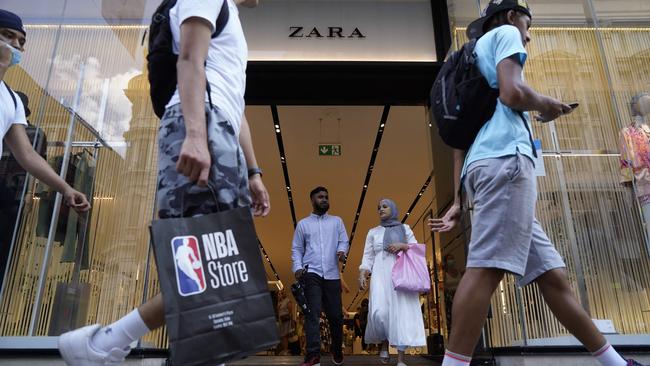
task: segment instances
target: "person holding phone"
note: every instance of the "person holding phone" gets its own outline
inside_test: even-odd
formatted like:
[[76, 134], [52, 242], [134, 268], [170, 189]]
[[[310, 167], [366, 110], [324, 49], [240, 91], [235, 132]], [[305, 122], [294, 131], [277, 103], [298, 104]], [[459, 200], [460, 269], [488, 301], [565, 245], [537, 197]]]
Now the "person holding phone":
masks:
[[[451, 331], [442, 366], [468, 366], [487, 315], [492, 295], [507, 272], [517, 275], [519, 287], [536, 282], [546, 303], [557, 318], [593, 355], [604, 366], [639, 365], [633, 361], [624, 360], [601, 334], [576, 298], [568, 280], [565, 263], [536, 218], [537, 183], [534, 171], [534, 153], [529, 129], [521, 123], [518, 111], [538, 111], [537, 119], [545, 123], [570, 113], [574, 108], [559, 100], [539, 93], [529, 86], [522, 77], [528, 54], [525, 47], [531, 40], [532, 12], [525, 0], [491, 0], [481, 18], [471, 23], [467, 33], [478, 38], [475, 48], [478, 68], [492, 87], [500, 90], [497, 106], [491, 119], [482, 127], [469, 151], [455, 150], [455, 192], [459, 192], [461, 179], [465, 184], [465, 189], [473, 201], [472, 231], [468, 251], [466, 270], [453, 299]], [[456, 197], [455, 202], [442, 218], [430, 219], [428, 223], [432, 231], [445, 232], [455, 227], [459, 221], [461, 210], [460, 198]]]

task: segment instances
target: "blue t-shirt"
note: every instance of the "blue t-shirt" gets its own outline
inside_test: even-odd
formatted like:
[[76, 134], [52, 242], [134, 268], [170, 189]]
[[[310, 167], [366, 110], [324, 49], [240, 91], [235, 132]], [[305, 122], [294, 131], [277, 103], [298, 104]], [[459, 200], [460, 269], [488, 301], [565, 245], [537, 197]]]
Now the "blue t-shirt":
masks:
[[[495, 112], [490, 120], [480, 130], [466, 157], [461, 177], [465, 175], [467, 167], [475, 161], [491, 158], [496, 158], [513, 155], [519, 152], [534, 161], [532, 148], [529, 137], [529, 133], [519, 114], [498, 100]], [[488, 32], [477, 41], [475, 52], [477, 56], [477, 66], [492, 88], [498, 88], [497, 66], [501, 61], [517, 54], [523, 69], [527, 56], [520, 32], [514, 25], [503, 25]]]

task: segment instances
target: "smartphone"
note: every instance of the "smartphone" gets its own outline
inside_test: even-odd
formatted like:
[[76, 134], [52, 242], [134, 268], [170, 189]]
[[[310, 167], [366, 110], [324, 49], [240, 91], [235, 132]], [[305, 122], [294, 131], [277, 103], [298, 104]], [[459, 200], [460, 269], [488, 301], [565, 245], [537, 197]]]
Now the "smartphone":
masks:
[[[580, 104], [577, 102], [571, 102], [573, 103], [568, 103], [572, 110], [575, 110]], [[540, 117], [539, 116], [535, 116], [535, 119], [540, 122], [544, 123], [551, 122], [549, 121], [542, 121]]]

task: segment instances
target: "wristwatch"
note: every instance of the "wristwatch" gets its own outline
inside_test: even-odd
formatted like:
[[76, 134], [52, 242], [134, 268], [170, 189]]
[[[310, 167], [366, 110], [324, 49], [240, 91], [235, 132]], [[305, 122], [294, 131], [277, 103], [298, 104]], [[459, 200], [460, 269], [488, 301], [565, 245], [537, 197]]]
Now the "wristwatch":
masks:
[[248, 169], [248, 176], [249, 178], [256, 174], [259, 174], [261, 178], [263, 176], [263, 172], [262, 171], [259, 167], [254, 167], [256, 168], [252, 168]]

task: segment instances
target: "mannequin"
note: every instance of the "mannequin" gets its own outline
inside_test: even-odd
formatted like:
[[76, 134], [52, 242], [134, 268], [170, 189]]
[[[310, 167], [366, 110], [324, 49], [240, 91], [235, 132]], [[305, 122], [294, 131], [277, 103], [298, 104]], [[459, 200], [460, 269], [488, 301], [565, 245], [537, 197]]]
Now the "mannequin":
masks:
[[642, 210], [647, 234], [646, 239], [647, 250], [646, 254], [650, 253], [650, 133], [650, 125], [648, 124], [650, 115], [650, 94], [646, 93], [640, 93], [633, 97], [630, 104], [632, 119], [631, 124], [625, 127], [620, 131], [619, 140], [619, 148], [621, 156], [620, 161], [620, 181], [622, 185], [632, 188]]

